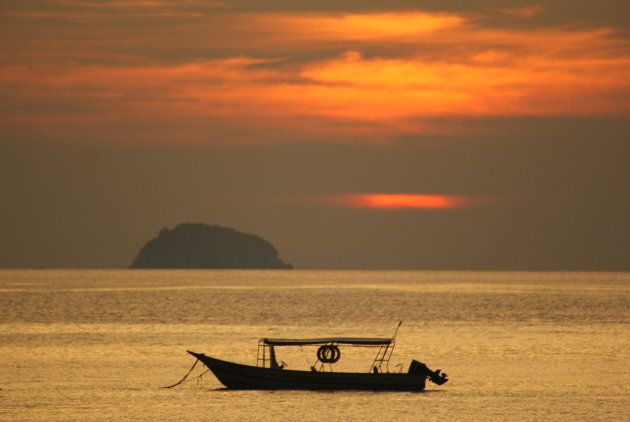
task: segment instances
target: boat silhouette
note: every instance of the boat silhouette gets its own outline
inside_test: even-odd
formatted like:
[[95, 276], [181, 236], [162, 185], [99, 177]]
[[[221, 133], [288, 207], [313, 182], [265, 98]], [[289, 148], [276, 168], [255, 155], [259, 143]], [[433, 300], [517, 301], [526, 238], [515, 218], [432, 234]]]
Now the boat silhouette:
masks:
[[[373, 338], [332, 337], [311, 339], [279, 339], [263, 338], [259, 340], [256, 366], [240, 364], [219, 359], [200, 353], [187, 351], [193, 356], [203, 363], [225, 387], [233, 389], [289, 389], [312, 390], [364, 390], [387, 391], [419, 391], [424, 390], [427, 378], [434, 383], [440, 385], [448, 381], [447, 375], [438, 370], [433, 372], [423, 363], [412, 359], [407, 371], [390, 372], [388, 366], [395, 345], [394, 338]], [[341, 358], [340, 345], [358, 347], [377, 347], [378, 351], [368, 372], [334, 372], [332, 365]], [[276, 362], [276, 347], [308, 346], [320, 345], [317, 354], [319, 367], [313, 366], [308, 370], [293, 370], [285, 369], [285, 364]]]

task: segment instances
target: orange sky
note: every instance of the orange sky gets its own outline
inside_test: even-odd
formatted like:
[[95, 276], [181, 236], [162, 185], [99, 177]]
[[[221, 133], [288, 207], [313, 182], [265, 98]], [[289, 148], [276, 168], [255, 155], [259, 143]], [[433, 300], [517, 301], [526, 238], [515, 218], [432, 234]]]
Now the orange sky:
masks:
[[[484, 14], [409, 10], [385, 12], [232, 12], [221, 2], [92, 2], [51, 0], [55, 9], [38, 11], [14, 9], [3, 13], [15, 26], [3, 30], [5, 57], [0, 68], [0, 79], [4, 100], [10, 105], [0, 118], [9, 134], [84, 142], [84, 132], [95, 132], [94, 142], [157, 143], [184, 145], [273, 142], [291, 142], [291, 138], [321, 142], [388, 142], [399, 136], [435, 134], [452, 135], [468, 130], [465, 125], [437, 124], [434, 118], [539, 116], [626, 115], [630, 112], [630, 41], [612, 27], [558, 25], [501, 27], [484, 21]], [[522, 23], [536, 18], [546, 8], [533, 5], [521, 8], [505, 8], [486, 12], [512, 17]], [[176, 57], [181, 50], [199, 52], [188, 57]], [[239, 134], [229, 128], [239, 124]], [[203, 3], [204, 9], [189, 9]], [[34, 27], [50, 29], [35, 32]]]

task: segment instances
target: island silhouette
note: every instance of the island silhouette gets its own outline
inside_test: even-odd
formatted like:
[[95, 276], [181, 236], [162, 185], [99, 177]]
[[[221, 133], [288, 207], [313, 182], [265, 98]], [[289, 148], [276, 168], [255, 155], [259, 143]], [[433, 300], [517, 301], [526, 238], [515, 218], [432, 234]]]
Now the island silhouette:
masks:
[[278, 256], [278, 252], [272, 244], [261, 237], [217, 225], [210, 225], [199, 223], [185, 223], [177, 225], [174, 229], [163, 228], [157, 237], [148, 241], [141, 249], [129, 268], [174, 269], [293, 269], [292, 265], [283, 262]]

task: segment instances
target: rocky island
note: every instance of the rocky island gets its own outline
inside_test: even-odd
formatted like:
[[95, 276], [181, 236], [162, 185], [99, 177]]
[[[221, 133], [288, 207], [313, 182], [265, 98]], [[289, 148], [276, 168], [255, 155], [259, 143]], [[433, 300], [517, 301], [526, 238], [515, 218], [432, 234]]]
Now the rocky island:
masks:
[[279, 259], [277, 251], [271, 243], [255, 235], [240, 232], [234, 229], [214, 225], [186, 223], [177, 225], [172, 231], [167, 228], [162, 229], [157, 237], [148, 241], [140, 251], [129, 268], [175, 269], [289, 269], [293, 267]]

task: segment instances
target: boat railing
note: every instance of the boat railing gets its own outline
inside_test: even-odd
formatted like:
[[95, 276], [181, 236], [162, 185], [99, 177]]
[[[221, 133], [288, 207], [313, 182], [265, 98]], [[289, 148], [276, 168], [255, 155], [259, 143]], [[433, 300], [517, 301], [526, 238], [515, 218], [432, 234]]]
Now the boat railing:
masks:
[[257, 358], [257, 365], [255, 366], [262, 367], [270, 367], [271, 365], [267, 365], [267, 362], [271, 362], [267, 352], [267, 348], [262, 339], [258, 341]]
[[391, 343], [380, 346], [369, 370], [369, 372], [380, 373], [388, 373], [389, 369], [388, 365], [394, 349], [395, 345], [394, 339], [392, 339]]
[[260, 339], [258, 342], [258, 350], [256, 354], [256, 366], [259, 366], [263, 368], [270, 368], [279, 367], [278, 363], [276, 360], [276, 354], [273, 346], [269, 345], [264, 342], [264, 339]]

